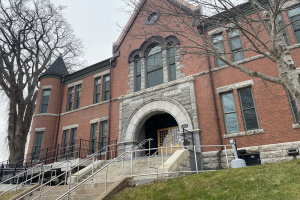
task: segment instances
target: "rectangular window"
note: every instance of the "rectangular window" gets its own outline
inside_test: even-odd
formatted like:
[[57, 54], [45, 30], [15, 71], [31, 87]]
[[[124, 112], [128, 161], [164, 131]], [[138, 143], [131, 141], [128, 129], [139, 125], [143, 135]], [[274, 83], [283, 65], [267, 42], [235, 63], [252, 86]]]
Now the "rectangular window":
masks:
[[67, 103], [67, 107], [66, 111], [71, 111], [72, 108], [73, 98], [74, 87], [70, 87], [68, 90], [68, 96]]
[[141, 60], [139, 59], [134, 62], [135, 68], [135, 91], [140, 91], [141, 89]]
[[163, 84], [163, 66], [162, 51], [160, 46], [156, 46], [152, 48], [148, 54], [148, 57], [146, 58], [146, 62], [147, 84], [147, 88], [153, 87], [157, 85]]
[[[288, 35], [287, 30], [288, 29], [284, 28], [282, 29], [282, 33], [286, 44], [288, 46], [290, 46], [290, 41]], [[278, 23], [281, 28], [284, 27], [285, 25], [285, 23], [284, 22], [281, 14], [280, 13], [277, 17], [278, 19]]]
[[42, 92], [42, 96], [40, 108], [40, 113], [47, 113], [48, 109], [48, 106], [50, 94], [50, 89], [44, 89]]
[[224, 118], [225, 122], [226, 132], [227, 134], [237, 132], [239, 132], [239, 128], [237, 116], [235, 105], [234, 97], [233, 92], [231, 92], [227, 93], [221, 94], [221, 100], [223, 111]]
[[43, 131], [39, 131], [35, 133], [35, 137], [34, 142], [32, 154], [32, 160], [39, 160], [40, 158], [41, 151], [43, 139], [44, 132]]
[[299, 42], [300, 44], [300, 20], [299, 22], [300, 18], [300, 7], [295, 7], [297, 8], [293, 8], [287, 11], [288, 15], [290, 19], [290, 21], [292, 24], [292, 28], [294, 32], [295, 38], [298, 44]]
[[[213, 45], [217, 48], [214, 48], [214, 51], [219, 54], [222, 56], [220, 57], [224, 57], [226, 56], [226, 52], [225, 50], [223, 34], [221, 33], [213, 36], [212, 37], [212, 41]], [[223, 66], [225, 63], [224, 62], [217, 58], [215, 58], [215, 66], [218, 67]]]
[[74, 109], [74, 110], [79, 108], [80, 104], [81, 89], [81, 85], [77, 85], [76, 87], [75, 94]]
[[177, 80], [176, 79], [176, 71], [175, 56], [175, 48], [169, 48], [167, 49], [168, 57], [169, 73], [169, 81]]
[[246, 88], [240, 89], [238, 91], [242, 113], [243, 118], [244, 122], [244, 126], [246, 131], [248, 130], [252, 130], [259, 129], [259, 127], [256, 110], [251, 87]]
[[100, 102], [101, 86], [101, 76], [100, 78], [96, 78], [95, 80], [94, 95], [94, 103], [98, 103]]
[[233, 62], [236, 62], [244, 59], [244, 55], [243, 51], [241, 38], [238, 30], [232, 30], [227, 32], [228, 34], [228, 38], [231, 54], [231, 58]]
[[64, 130], [63, 133], [61, 148], [61, 158], [67, 158], [67, 154], [68, 142], [69, 130]]
[[90, 142], [89, 149], [89, 154], [95, 153], [96, 152], [97, 136], [97, 131], [98, 123], [93, 123], [95, 124], [91, 124]]
[[[107, 133], [107, 121], [104, 121], [100, 123], [100, 132], [99, 145], [99, 149], [106, 147], [107, 143], [106, 141]], [[101, 150], [104, 151], [105, 151], [105, 149]]]
[[105, 101], [109, 100], [110, 96], [110, 75], [106, 75], [105, 77], [104, 75], [103, 91], [103, 101]]
[[297, 108], [295, 103], [289, 91], [287, 90], [289, 100], [292, 112], [292, 113], [295, 123], [299, 123], [297, 112]]
[[74, 154], [76, 146], [75, 147], [76, 143], [76, 138], [77, 132], [77, 128], [72, 128], [71, 131], [70, 138], [70, 142], [69, 149], [70, 157], [74, 157]]

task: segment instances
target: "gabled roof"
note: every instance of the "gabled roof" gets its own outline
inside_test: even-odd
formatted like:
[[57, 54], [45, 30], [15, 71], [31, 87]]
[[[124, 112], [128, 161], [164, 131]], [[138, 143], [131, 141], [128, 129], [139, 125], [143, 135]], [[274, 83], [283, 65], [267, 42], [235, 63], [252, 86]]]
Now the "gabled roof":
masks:
[[[113, 49], [113, 54], [117, 55], [116, 51], [117, 52], [121, 44], [132, 26], [136, 18], [147, 0], [140, 0], [135, 10], [132, 14], [130, 18], [122, 32], [118, 39], [114, 44]], [[184, 0], [165, 0], [183, 10], [187, 12], [192, 14], [200, 9], [197, 7], [189, 3]]]
[[50, 75], [67, 75], [70, 73], [68, 72], [62, 57], [60, 55], [49, 67], [41, 76]]

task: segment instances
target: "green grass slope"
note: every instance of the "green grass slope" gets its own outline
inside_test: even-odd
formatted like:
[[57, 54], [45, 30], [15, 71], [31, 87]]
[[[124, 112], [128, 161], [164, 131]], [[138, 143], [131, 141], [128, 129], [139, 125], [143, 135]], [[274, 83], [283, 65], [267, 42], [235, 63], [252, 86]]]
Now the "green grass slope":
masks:
[[300, 160], [294, 160], [294, 161], [272, 164], [235, 169], [229, 169], [211, 172], [201, 173], [154, 183], [135, 187], [128, 188], [115, 195], [112, 199], [115, 200], [125, 200], [129, 199], [136, 200], [150, 200], [189, 199], [204, 199], [215, 200], [251, 199], [255, 200], [262, 199], [278, 200], [289, 199], [289, 200], [300, 199]]

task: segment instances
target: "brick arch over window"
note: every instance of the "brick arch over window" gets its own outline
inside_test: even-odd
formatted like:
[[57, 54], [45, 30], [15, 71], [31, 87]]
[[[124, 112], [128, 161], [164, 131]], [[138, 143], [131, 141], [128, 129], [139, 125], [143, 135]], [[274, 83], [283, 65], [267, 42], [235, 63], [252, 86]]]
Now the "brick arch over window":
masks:
[[188, 113], [184, 107], [179, 103], [173, 100], [168, 98], [163, 98], [165, 99], [152, 99], [148, 101], [136, 108], [134, 112], [132, 113], [127, 122], [124, 131], [125, 141], [137, 141], [138, 139], [138, 134], [140, 129], [147, 120], [152, 116], [156, 114], [162, 113], [166, 113], [169, 114], [174, 117], [179, 127], [180, 127], [185, 124], [189, 125], [188, 126], [187, 129], [189, 130], [193, 130], [194, 128], [190, 117]]
[[157, 44], [161, 46], [162, 47], [166, 47], [168, 43], [172, 43], [174, 45], [179, 45], [180, 43], [180, 41], [178, 37], [173, 35], [171, 35], [164, 38], [161, 36], [153, 36], [144, 41], [140, 47], [140, 48], [135, 50], [131, 52], [128, 58], [128, 62], [130, 63], [133, 61], [135, 56], [138, 55], [141, 57], [145, 57], [146, 56], [148, 47], [154, 44]]

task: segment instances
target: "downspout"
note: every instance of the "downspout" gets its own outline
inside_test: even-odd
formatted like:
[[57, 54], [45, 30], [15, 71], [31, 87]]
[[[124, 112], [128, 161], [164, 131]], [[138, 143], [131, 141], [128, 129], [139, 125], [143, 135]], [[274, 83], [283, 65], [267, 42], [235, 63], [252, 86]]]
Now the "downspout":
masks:
[[[205, 28], [204, 24], [202, 25], [203, 29], [203, 33], [205, 42], [206, 52], [206, 59], [207, 59], [209, 75], [210, 79], [210, 83], [212, 96], [214, 107], [215, 121], [217, 126], [217, 130], [219, 139], [219, 144], [222, 145], [223, 145], [223, 143], [220, 129], [219, 120], [217, 112], [217, 108], [215, 96], [214, 85], [212, 74], [210, 61], [207, 49], [208, 44], [207, 44]], [[220, 170], [221, 168], [221, 157], [220, 155], [223, 149], [223, 147], [221, 146], [217, 153], [219, 168]]]
[[58, 117], [56, 126], [56, 130], [54, 143], [55, 147], [57, 145], [57, 141], [59, 129], [60, 118], [61, 114], [62, 99], [63, 93], [63, 87], [64, 77], [66, 76], [62, 75], [61, 84], [61, 88], [60, 99], [59, 104]]
[[111, 84], [112, 86], [112, 58], [110, 61], [110, 81], [109, 96], [109, 103], [108, 114], [107, 127], [108, 125], [107, 130], [107, 145], [105, 146], [110, 145], [110, 123], [111, 107], [111, 95], [112, 91], [111, 88], [112, 90]]

